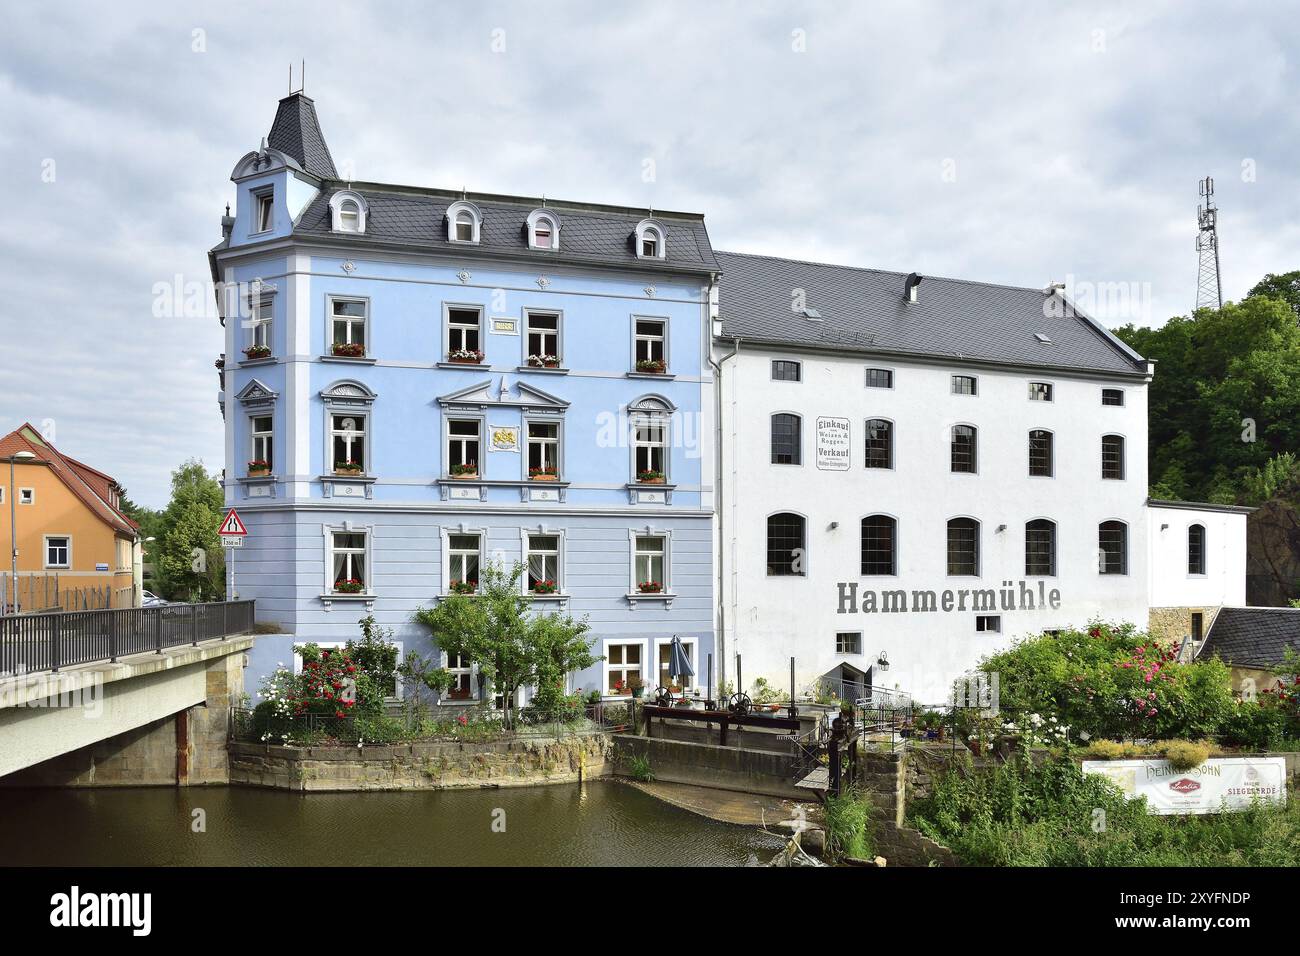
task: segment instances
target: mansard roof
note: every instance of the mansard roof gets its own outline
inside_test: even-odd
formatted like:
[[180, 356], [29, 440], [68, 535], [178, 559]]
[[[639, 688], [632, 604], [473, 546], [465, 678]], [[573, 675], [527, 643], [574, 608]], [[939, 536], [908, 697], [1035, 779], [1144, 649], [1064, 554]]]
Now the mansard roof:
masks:
[[819, 350], [920, 357], [1128, 375], [1146, 375], [1146, 361], [1091, 317], [1082, 313], [1057, 292], [927, 276], [921, 277], [915, 302], [907, 301], [904, 273], [720, 251], [715, 255], [722, 270], [719, 304], [723, 338]]
[[[702, 215], [655, 211], [655, 220], [667, 232], [667, 256], [663, 259], [638, 258], [634, 241], [637, 225], [647, 218], [647, 209], [378, 184], [329, 182], [299, 218], [293, 233], [297, 236], [342, 241], [350, 245], [406, 246], [412, 251], [439, 251], [469, 258], [508, 256], [535, 263], [540, 269], [551, 263], [618, 266], [644, 271], [711, 273], [718, 269]], [[329, 201], [334, 192], [348, 187], [363, 196], [369, 206], [365, 234], [349, 234], [342, 240], [331, 228]], [[446, 218], [449, 206], [461, 201], [473, 203], [482, 216], [479, 243], [452, 242], [448, 237]], [[530, 249], [524, 226], [530, 214], [544, 208], [563, 223], [563, 239], [558, 249]]]

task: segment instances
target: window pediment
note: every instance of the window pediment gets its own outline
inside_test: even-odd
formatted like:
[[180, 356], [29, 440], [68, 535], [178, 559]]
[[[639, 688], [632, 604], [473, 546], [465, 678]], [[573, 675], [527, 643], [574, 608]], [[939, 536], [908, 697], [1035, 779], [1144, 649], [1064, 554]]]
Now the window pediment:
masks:
[[259, 380], [255, 378], [236, 394], [236, 398], [246, 407], [261, 407], [273, 405], [280, 395], [271, 389]]
[[377, 394], [361, 383], [353, 381], [340, 381], [329, 386], [319, 393], [326, 405], [335, 406], [349, 406], [353, 407], [368, 406], [377, 398]]
[[438, 398], [439, 404], [445, 406], [516, 407], [535, 410], [563, 411], [569, 407], [569, 402], [520, 381], [516, 381], [512, 389], [507, 376], [501, 376], [499, 380], [490, 379]]

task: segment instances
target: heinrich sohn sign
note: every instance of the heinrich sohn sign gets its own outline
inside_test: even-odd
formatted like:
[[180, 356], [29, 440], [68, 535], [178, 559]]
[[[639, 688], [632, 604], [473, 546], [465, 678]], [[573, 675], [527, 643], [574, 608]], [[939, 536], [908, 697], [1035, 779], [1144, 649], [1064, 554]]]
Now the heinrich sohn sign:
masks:
[[1284, 757], [1246, 757], [1242, 758], [1211, 758], [1198, 767], [1185, 771], [1174, 770], [1167, 761], [1159, 759], [1143, 760], [1083, 761], [1083, 771], [1105, 777], [1117, 786], [1128, 798], [1145, 797], [1150, 811], [1161, 814], [1203, 814], [1249, 807], [1256, 800], [1267, 803], [1283, 803], [1286, 795], [1286, 765]]

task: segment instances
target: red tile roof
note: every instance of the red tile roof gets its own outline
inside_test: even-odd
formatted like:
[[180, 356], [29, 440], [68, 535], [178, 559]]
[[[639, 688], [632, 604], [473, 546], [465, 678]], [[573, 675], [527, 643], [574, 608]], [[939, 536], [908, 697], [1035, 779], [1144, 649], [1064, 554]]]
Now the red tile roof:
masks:
[[116, 481], [109, 476], [89, 466], [61, 454], [29, 423], [25, 423], [16, 430], [0, 438], [0, 458], [7, 458], [21, 451], [29, 451], [51, 468], [69, 490], [101, 520], [119, 534], [136, 537], [139, 526], [118, 508], [112, 505], [114, 489], [120, 489]]

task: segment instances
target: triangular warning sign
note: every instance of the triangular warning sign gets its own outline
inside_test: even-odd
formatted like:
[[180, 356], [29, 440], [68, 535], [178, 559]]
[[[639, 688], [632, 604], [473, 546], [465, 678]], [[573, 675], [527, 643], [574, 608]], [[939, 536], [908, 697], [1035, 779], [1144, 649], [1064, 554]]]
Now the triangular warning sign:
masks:
[[219, 533], [221, 535], [242, 536], [248, 533], [245, 527], [235, 509], [232, 508], [226, 515], [220, 528]]

